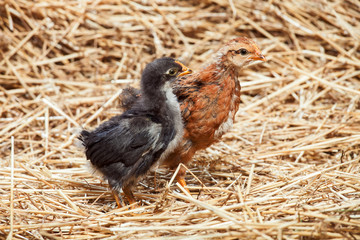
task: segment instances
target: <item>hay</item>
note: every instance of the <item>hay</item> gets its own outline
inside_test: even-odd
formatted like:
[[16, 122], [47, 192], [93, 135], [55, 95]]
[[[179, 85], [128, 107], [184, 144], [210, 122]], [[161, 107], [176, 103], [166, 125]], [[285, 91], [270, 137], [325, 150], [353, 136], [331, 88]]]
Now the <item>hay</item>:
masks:
[[[238, 1], [109, 1], [57, 1], [1, 0], [0, 5], [0, 150], [0, 192], [0, 239], [116, 239], [120, 238], [135, 239], [354, 239], [360, 238], [360, 178], [359, 174], [360, 128], [360, 24], [359, 2], [354, 0], [338, 1], [275, 1], [246, 0]], [[90, 128], [120, 112], [117, 95], [126, 84], [138, 85], [141, 69], [154, 58], [166, 55], [180, 58], [194, 69], [198, 69], [225, 41], [239, 35], [250, 36], [257, 41], [269, 61], [251, 67], [241, 73], [242, 102], [235, 126], [220, 142], [197, 154], [189, 169], [187, 180], [193, 195], [189, 197], [183, 189], [172, 182], [173, 173], [161, 168], [156, 171], [156, 184], [152, 173], [140, 182], [135, 192], [136, 197], [142, 199], [141, 206], [135, 210], [117, 209], [106, 182], [88, 173], [84, 168], [86, 161], [82, 152], [73, 143], [81, 126]]]

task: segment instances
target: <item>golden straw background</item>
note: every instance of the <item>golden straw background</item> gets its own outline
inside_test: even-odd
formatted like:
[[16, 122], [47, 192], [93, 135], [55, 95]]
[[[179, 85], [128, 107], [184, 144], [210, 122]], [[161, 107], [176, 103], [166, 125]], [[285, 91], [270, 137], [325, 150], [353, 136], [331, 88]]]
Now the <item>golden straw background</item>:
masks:
[[[360, 239], [360, 2], [356, 0], [312, 0], [266, 1], [256, 0], [150, 1], [72, 0], [64, 1], [0, 0], [0, 239]], [[194, 70], [199, 70], [226, 41], [237, 36], [248, 36], [256, 41], [267, 58], [267, 62], [254, 65], [241, 72], [242, 101], [234, 127], [220, 142], [197, 154], [189, 167], [186, 179], [193, 196], [189, 196], [171, 180], [174, 173], [163, 167], [150, 174], [137, 185], [134, 196], [142, 202], [136, 210], [117, 209], [107, 183], [85, 170], [86, 161], [83, 151], [75, 145], [76, 136], [82, 127], [90, 129], [120, 112], [118, 96], [122, 89], [128, 85], [138, 86], [141, 72], [145, 65], [157, 57], [168, 56], [179, 58]]]

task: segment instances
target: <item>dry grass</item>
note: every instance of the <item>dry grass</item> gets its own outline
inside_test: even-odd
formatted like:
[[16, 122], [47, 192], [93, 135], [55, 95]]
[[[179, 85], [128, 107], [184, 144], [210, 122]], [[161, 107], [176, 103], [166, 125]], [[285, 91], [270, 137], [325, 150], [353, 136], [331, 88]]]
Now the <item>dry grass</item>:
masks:
[[[356, 0], [319, 0], [263, 1], [259, 0], [149, 1], [61, 1], [0, 0], [0, 167], [0, 238], [25, 239], [147, 239], [360, 239], [360, 233], [360, 45], [360, 2]], [[116, 208], [107, 184], [86, 171], [84, 154], [73, 144], [80, 127], [92, 128], [119, 112], [117, 95], [128, 83], [136, 85], [143, 67], [154, 58], [164, 55], [179, 57], [194, 69], [198, 69], [224, 41], [241, 34], [255, 38], [268, 59], [266, 63], [252, 66], [241, 74], [242, 102], [235, 126], [219, 143], [198, 154], [189, 168], [187, 179], [193, 195], [189, 196], [170, 180], [174, 174], [165, 169], [157, 169], [155, 182], [152, 174], [139, 183], [135, 193], [142, 202], [135, 215], [129, 210]]]

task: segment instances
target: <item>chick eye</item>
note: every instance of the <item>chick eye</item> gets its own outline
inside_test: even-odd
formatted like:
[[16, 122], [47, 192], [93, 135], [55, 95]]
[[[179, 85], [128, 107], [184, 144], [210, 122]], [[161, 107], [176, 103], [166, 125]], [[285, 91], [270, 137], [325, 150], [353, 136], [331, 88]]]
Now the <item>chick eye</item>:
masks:
[[178, 71], [176, 68], [172, 68], [168, 70], [166, 74], [172, 76], [176, 75]]
[[240, 54], [244, 56], [245, 55], [249, 53], [247, 49], [243, 48], [241, 48], [235, 51], [236, 54]]

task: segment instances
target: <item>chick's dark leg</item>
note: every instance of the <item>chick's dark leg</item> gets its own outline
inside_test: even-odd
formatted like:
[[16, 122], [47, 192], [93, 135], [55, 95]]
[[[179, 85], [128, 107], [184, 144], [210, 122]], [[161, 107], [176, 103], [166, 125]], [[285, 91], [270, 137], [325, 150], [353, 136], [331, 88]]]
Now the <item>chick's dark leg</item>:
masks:
[[136, 201], [133, 194], [131, 189], [130, 186], [125, 186], [124, 185], [123, 190], [125, 196], [128, 200], [130, 205], [134, 203], [136, 203]]
[[117, 192], [114, 188], [112, 191], [112, 193], [113, 195], [117, 204], [118, 208], [120, 208], [124, 206], [124, 205], [122, 200], [119, 196], [118, 190]]

